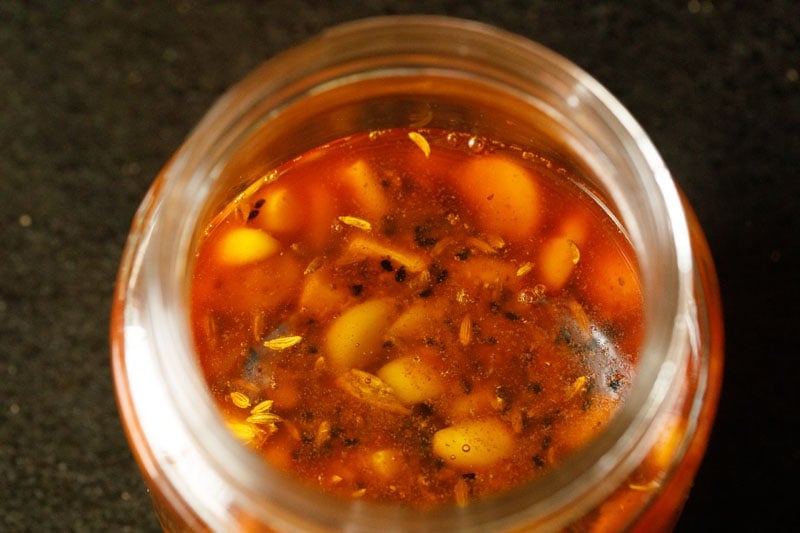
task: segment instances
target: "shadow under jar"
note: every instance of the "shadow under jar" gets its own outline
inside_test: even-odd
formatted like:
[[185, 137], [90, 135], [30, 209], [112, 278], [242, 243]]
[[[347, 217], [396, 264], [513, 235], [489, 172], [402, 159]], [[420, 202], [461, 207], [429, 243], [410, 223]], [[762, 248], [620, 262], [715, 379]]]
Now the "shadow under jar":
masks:
[[[439, 17], [390, 17], [344, 24], [270, 60], [221, 97], [162, 171], [136, 214], [122, 261], [111, 317], [112, 360], [120, 414], [165, 530], [466, 531], [670, 529], [678, 515], [704, 451], [719, 394], [722, 360], [722, 323], [714, 268], [702, 232], [651, 142], [625, 109], [592, 78], [558, 55], [524, 39], [478, 23]], [[573, 372], [539, 382], [528, 372], [523, 392], [487, 377], [503, 374], [485, 366], [466, 369], [459, 381], [467, 408], [440, 390], [418, 398], [419, 372], [386, 370], [401, 343], [387, 333], [413, 303], [391, 298], [385, 287], [371, 310], [344, 327], [359, 330], [365, 320], [377, 320], [366, 337], [383, 359], [369, 362], [338, 354], [331, 330], [348, 309], [331, 311], [300, 336], [285, 328], [309, 307], [299, 304], [306, 279], [353, 250], [361, 250], [364, 265], [387, 271], [403, 287], [420, 280], [478, 276], [477, 290], [497, 289], [499, 304], [518, 305], [530, 275], [537, 305], [557, 302], [570, 319], [542, 338], [569, 346], [581, 332], [588, 334], [578, 358], [594, 373]], [[291, 410], [311, 387], [302, 382], [292, 400], [270, 397], [275, 382], [242, 383], [242, 376], [279, 352], [301, 349], [307, 375], [329, 375], [335, 394], [389, 395], [389, 403], [369, 400], [359, 423], [423, 412], [433, 423], [426, 457], [442, 478], [453, 478], [453, 496], [422, 504], [372, 497], [369, 490], [327, 491], [292, 472], [293, 454], [271, 462], [269, 449], [283, 430], [287, 446], [327, 446], [337, 426], [290, 419]], [[251, 341], [221, 342], [216, 364], [202, 335], [220, 334], [225, 319], [202, 323], [201, 275], [214, 256], [210, 242], [233, 268], [269, 257], [298, 257], [297, 294], [277, 296], [267, 285], [262, 299], [278, 298], [291, 317], [273, 310], [248, 324]], [[308, 252], [311, 237], [283, 241], [265, 206], [278, 185], [326, 187], [291, 170], [340, 152], [366, 150], [388, 138], [419, 167], [374, 169], [386, 156], [359, 170], [357, 157], [324, 179], [356, 180], [344, 199], [327, 213], [316, 253]], [[583, 244], [582, 233], [604, 234], [593, 226], [604, 227], [629, 251], [637, 304], [635, 332], [619, 332], [601, 306], [593, 306], [591, 270], [560, 282], [546, 273], [545, 238], [554, 232], [565, 237], [569, 269], [587, 269], [602, 256], [603, 242]], [[485, 316], [449, 313], [470, 298], [453, 286], [441, 324], [463, 357], [493, 357], [502, 343], [490, 333], [492, 312], [522, 329], [525, 342], [517, 351], [543, 371], [554, 366], [540, 344], [524, 336], [546, 319], [519, 320], [526, 312], [485, 300]], [[441, 214], [469, 245], [448, 251], [443, 238], [387, 221], [404, 218], [404, 202], [391, 196], [392, 185], [410, 194], [409, 213], [424, 213], [426, 178], [403, 178], [403, 171], [438, 164], [433, 180], [455, 168], [454, 194], [430, 193], [452, 209]], [[527, 450], [531, 474], [488, 494], [471, 487], [476, 480], [503, 478], [505, 457], [531, 425], [560, 425], [561, 433], [536, 435], [539, 448]], [[530, 175], [542, 180], [532, 197], [568, 199], [538, 225], [526, 219], [546, 204], [520, 210]], [[615, 375], [591, 357], [609, 356], [604, 342], [615, 335], [628, 339], [628, 371]], [[500, 454], [501, 458], [477, 465], [436, 453], [442, 442]], [[599, 214], [577, 229], [560, 231], [559, 211], [569, 212], [570, 202]], [[437, 365], [449, 356], [438, 336], [419, 357], [432, 359], [445, 387], [452, 370]], [[406, 471], [421, 462], [407, 458], [398, 442], [400, 470], [390, 474], [416, 479], [424, 493], [431, 476]], [[549, 412], [517, 409], [521, 398], [555, 390], [562, 396], [549, 396]], [[481, 213], [483, 200], [502, 200], [512, 206], [512, 235], [503, 235], [504, 210]], [[593, 424], [587, 438], [572, 437], [599, 402], [605, 400], [607, 418]], [[307, 193], [301, 225], [326, 209], [325, 195]], [[465, 440], [442, 431], [491, 419], [492, 423]], [[385, 446], [369, 452], [373, 470], [387, 472]], [[352, 309], [363, 295], [353, 282], [340, 300]], [[476, 159], [506, 169], [470, 177]], [[557, 438], [579, 444], [554, 460]], [[619, 289], [604, 297], [610, 310], [628, 293]], [[406, 249], [390, 239], [392, 231], [418, 246]], [[468, 403], [491, 383], [486, 405]], [[574, 409], [574, 424], [549, 418]], [[431, 270], [439, 252], [453, 266]], [[267, 262], [260, 267], [265, 277], [284, 267]], [[543, 234], [526, 242], [519, 226]], [[606, 275], [619, 284], [628, 280], [612, 268]], [[242, 238], [225, 249], [225, 231]], [[458, 271], [478, 258], [486, 268]], [[322, 476], [348, 482], [348, 476], [325, 471]], [[320, 345], [307, 344], [316, 327]], [[346, 244], [326, 248], [329, 236]], [[499, 275], [512, 289], [495, 284]]]

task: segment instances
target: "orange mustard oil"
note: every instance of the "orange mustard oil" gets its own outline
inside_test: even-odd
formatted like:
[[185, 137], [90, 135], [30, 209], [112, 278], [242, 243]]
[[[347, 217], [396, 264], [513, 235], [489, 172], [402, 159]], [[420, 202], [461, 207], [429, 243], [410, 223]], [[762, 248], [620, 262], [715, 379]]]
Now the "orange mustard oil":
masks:
[[212, 222], [201, 243], [192, 280], [191, 311], [194, 339], [206, 380], [232, 433], [275, 467], [328, 494], [426, 508], [445, 504], [468, 505], [470, 501], [501, 493], [548, 472], [599, 432], [624, 399], [633, 377], [642, 333], [642, 298], [634, 253], [623, 232], [596, 199], [547, 160], [488, 140], [443, 130], [393, 129], [351, 136], [323, 146], [276, 168], [272, 179], [247, 191]]

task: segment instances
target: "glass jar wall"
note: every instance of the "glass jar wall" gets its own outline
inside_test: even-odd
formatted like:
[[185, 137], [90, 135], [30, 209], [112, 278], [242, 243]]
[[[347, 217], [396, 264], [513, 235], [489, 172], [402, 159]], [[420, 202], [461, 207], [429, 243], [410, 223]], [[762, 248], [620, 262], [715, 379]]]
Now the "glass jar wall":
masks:
[[[113, 368], [121, 414], [133, 450], [153, 496], [156, 511], [166, 530], [355, 530], [558, 530], [571, 526], [592, 531], [612, 531], [631, 528], [647, 531], [669, 528], [679, 513], [705, 448], [719, 393], [722, 359], [722, 324], [714, 268], [701, 230], [648, 137], [622, 106], [593, 79], [557, 54], [519, 37], [475, 22], [436, 17], [396, 17], [365, 20], [340, 26], [271, 60], [229, 91], [214, 106], [158, 176], [135, 217], [119, 274], [111, 325]], [[354, 133], [421, 125], [477, 135], [542, 155], [581, 179], [580, 185], [603, 203], [628, 236], [639, 259], [646, 323], [636, 377], [625, 403], [598, 437], [551, 473], [497, 498], [422, 512], [404, 508], [329, 498], [274, 470], [233, 438], [220, 417], [198, 364], [191, 333], [188, 301], [193, 264], [203, 232], [218, 212], [271, 169], [321, 145]]]

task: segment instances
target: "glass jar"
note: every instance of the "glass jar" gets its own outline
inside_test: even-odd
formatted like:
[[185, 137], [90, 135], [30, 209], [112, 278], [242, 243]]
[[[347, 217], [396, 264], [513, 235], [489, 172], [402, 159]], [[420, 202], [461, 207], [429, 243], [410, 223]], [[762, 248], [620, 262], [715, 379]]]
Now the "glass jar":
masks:
[[[390, 17], [364, 20], [339, 26], [271, 60], [223, 95], [158, 176], [135, 217], [121, 265], [113, 306], [111, 330], [113, 370], [120, 409], [129, 441], [151, 492], [159, 519], [166, 530], [441, 531], [559, 530], [570, 527], [592, 531], [669, 529], [677, 517], [705, 449], [720, 389], [722, 358], [722, 324], [714, 267], [700, 227], [648, 137], [624, 108], [592, 78], [560, 56], [525, 39], [479, 23], [440, 17]], [[532, 150], [553, 160], [584, 180], [583, 186], [604, 203], [628, 235], [638, 256], [645, 304], [645, 332], [637, 373], [629, 397], [600, 436], [548, 475], [498, 498], [424, 512], [360, 501], [348, 502], [321, 495], [280, 474], [236, 441], [225, 426], [210, 395], [194, 353], [187, 303], [191, 272], [200, 237], [213, 215], [267, 171], [324, 143], [361, 131], [423, 126], [471, 133]]]

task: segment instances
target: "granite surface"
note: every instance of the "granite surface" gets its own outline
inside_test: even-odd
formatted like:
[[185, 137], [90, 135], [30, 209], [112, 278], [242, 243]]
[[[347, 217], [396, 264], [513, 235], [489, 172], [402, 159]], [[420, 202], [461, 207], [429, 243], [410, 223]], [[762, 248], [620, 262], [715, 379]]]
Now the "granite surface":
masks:
[[157, 529], [147, 494], [126, 443], [116, 410], [110, 373], [107, 336], [110, 301], [117, 266], [133, 212], [161, 166], [221, 92], [262, 61], [330, 25], [362, 16], [413, 12], [447, 14], [489, 22], [543, 43], [583, 67], [615, 94], [644, 126], [696, 209], [715, 256], [723, 295], [727, 343], [725, 382], [718, 418], [707, 455], [677, 531], [781, 531], [795, 523], [798, 471], [799, 385], [797, 332], [800, 322], [800, 236], [800, 3], [790, 0], [757, 2], [711, 1], [454, 1], [256, 2], [36, 2], [0, 1], [0, 531], [145, 531]]

